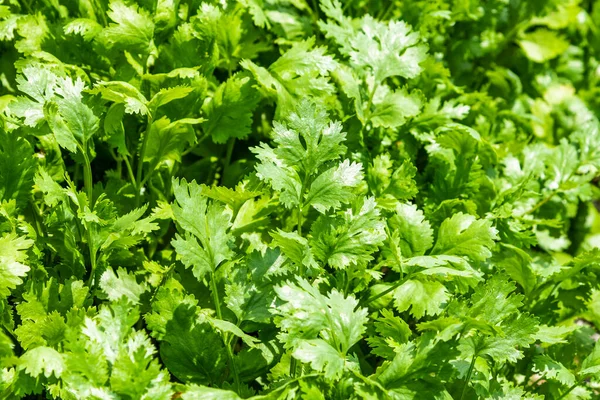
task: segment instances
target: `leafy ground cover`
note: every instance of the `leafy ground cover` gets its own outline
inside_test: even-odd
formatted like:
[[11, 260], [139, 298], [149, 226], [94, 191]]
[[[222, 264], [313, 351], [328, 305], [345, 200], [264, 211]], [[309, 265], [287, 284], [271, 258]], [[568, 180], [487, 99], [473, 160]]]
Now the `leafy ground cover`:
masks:
[[111, 399], [587, 399], [599, 397], [600, 347], [596, 342], [600, 321], [600, 217], [594, 203], [600, 171], [599, 96], [600, 2], [589, 0], [367, 0], [241, 0], [237, 1], [159, 0], [4, 0], [0, 5], [0, 398]]

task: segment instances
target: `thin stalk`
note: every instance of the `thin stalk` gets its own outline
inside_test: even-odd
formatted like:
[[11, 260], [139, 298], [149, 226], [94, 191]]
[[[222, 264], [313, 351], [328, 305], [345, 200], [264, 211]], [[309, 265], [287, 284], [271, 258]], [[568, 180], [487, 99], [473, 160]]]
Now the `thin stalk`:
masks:
[[13, 331], [6, 327], [7, 326], [2, 325], [2, 327], [4, 331], [11, 339], [14, 343], [15, 347], [21, 346], [16, 336]]
[[536, 204], [536, 205], [526, 212], [523, 214], [525, 215], [534, 213], [536, 211], [552, 199], [558, 192], [558, 190], [554, 190], [542, 200]]
[[347, 0], [343, 6], [342, 8], [342, 12], [345, 12], [349, 6], [351, 6], [354, 2], [354, 0]]
[[106, 26], [107, 24], [106, 15], [105, 17], [105, 12], [100, 3], [98, 0], [93, 0], [94, 5], [100, 17], [101, 22], [103, 26]]
[[319, 8], [318, 1], [316, 0], [312, 0], [312, 11], [311, 13], [313, 16], [315, 23], [318, 24], [319, 18]]
[[[224, 335], [224, 342], [226, 349], [229, 362], [233, 376], [236, 389], [238, 393], [240, 389], [240, 381], [236, 363], [234, 359], [232, 350], [229, 341], [229, 336], [226, 332]], [[223, 320], [222, 315], [220, 301], [215, 277], [214, 272], [211, 272], [210, 277], [210, 282], [213, 300], [215, 307], [217, 318]]]
[[[586, 90], [590, 88], [590, 60], [591, 56], [589, 39], [590, 35], [588, 32], [586, 40], [586, 46], [584, 47], [583, 62], [584, 71], [583, 72], [583, 83]], [[585, 10], [589, 19], [591, 17], [593, 10], [593, 0], [587, 0]]]
[[394, 1], [390, 1], [386, 9], [383, 8], [381, 9], [379, 14], [377, 17], [378, 20], [385, 20], [393, 8], [394, 4]]
[[118, 162], [118, 168], [117, 172], [120, 177], [122, 176], [122, 167], [121, 162], [124, 162], [126, 167], [127, 175], [133, 185], [135, 186], [135, 179], [131, 165], [128, 160], [127, 156], [125, 156], [121, 157], [114, 152], [114, 150], [109, 148], [109, 151], [114, 160]]
[[23, 0], [22, 4], [24, 5], [27, 10], [27, 13], [31, 15], [33, 15], [35, 14], [31, 7], [31, 4], [30, 6], [29, 1]]
[[40, 219], [44, 217], [41, 216], [43, 215], [37, 204], [33, 201], [31, 202], [32, 208], [32, 213], [35, 223], [38, 232], [41, 237], [46, 238], [47, 236], [46, 232], [43, 226], [40, 222]]
[[407, 276], [402, 279], [401, 279], [395, 283], [387, 289], [381, 292], [376, 295], [370, 297], [366, 299], [366, 304], [369, 304], [386, 295], [394, 290], [406, 282], [406, 281], [410, 275], [407, 275]]
[[152, 176], [152, 175], [158, 164], [156, 161], [149, 167], [148, 172], [144, 178], [142, 180], [140, 184], [140, 188], [145, 186], [145, 185]]
[[136, 186], [136, 182], [132, 167], [127, 156], [126, 155], [123, 159], [123, 160], [125, 164], [128, 176], [135, 189]]
[[156, 287], [151, 296], [148, 304], [152, 304], [159, 290], [164, 284], [171, 273], [174, 269], [176, 264], [172, 264], [169, 268], [163, 275], [161, 278], [160, 282]]
[[[298, 207], [298, 217], [297, 227], [298, 235], [302, 237], [303, 213], [302, 214], [303, 207], [303, 202], [300, 200]], [[290, 363], [290, 377], [295, 378], [297, 367], [297, 360], [292, 357]], [[307, 185], [308, 177], [309, 179], [308, 173], [306, 173], [303, 180], [300, 192], [301, 194], [301, 198], [303, 197], [305, 188]], [[299, 275], [303, 277], [305, 272], [303, 265], [300, 265]]]
[[379, 83], [374, 83], [373, 87], [370, 93], [368, 98], [367, 105], [364, 116], [364, 122], [361, 127], [360, 132], [360, 141], [362, 146], [368, 151], [365, 142], [364, 135], [365, 127], [369, 124], [371, 116], [371, 108], [373, 104], [374, 96], [377, 89], [378, 89]]
[[230, 138], [227, 144], [226, 156], [224, 166], [225, 164], [225, 168], [228, 168], [231, 162], [233, 151], [236, 142], [236, 138], [232, 137], [233, 138]]
[[86, 233], [88, 244], [88, 250], [89, 252], [91, 269], [89, 278], [87, 283], [90, 288], [94, 282], [94, 279], [97, 262], [96, 257], [96, 252], [92, 245], [92, 238], [91, 227], [87, 225], [86, 229]]
[[[308, 173], [306, 173], [302, 182], [302, 184], [300, 192], [300, 196], [301, 196], [298, 206], [298, 220], [297, 224], [298, 224], [297, 228], [299, 237], [300, 236], [302, 236], [303, 215], [302, 211], [304, 206], [302, 199], [304, 194], [304, 191], [308, 183], [308, 177], [309, 179]], [[302, 269], [301, 272], [305, 272]]]
[[[298, 206], [298, 220], [297, 225], [298, 223], [297, 229], [299, 237], [300, 236], [302, 236], [302, 226], [303, 222], [302, 207], [303, 209], [301, 202]], [[290, 374], [291, 378], [295, 378], [296, 374], [297, 366], [297, 360], [291, 356], [290, 365]], [[304, 276], [304, 269], [302, 265], [300, 267], [300, 276]], [[301, 192], [302, 194], [303, 192], [303, 188]]]
[[[87, 146], [84, 142], [84, 146], [79, 148], [82, 154], [84, 161], [84, 185], [88, 198], [90, 210], [93, 210], [94, 203], [93, 194], [93, 184], [91, 168], [91, 164], [87, 152]], [[91, 287], [94, 282], [94, 277], [97, 263], [95, 250], [92, 243], [92, 236], [91, 227], [89, 224], [85, 224], [87, 241], [90, 260], [90, 275], [87, 284]]]
[[579, 381], [570, 387], [557, 398], [557, 400], [560, 400], [564, 398], [578, 386], [579, 386], [580, 382]]
[[297, 360], [290, 355], [291, 359], [290, 360], [290, 377], [295, 379], [297, 367]]
[[136, 176], [136, 207], [139, 207], [140, 197], [142, 185], [142, 179], [143, 167], [144, 159], [148, 141], [150, 131], [152, 124], [152, 116], [149, 115], [148, 118], [146, 130], [144, 131], [142, 139], [142, 144], [140, 150], [137, 167]]
[[73, 182], [77, 182], [76, 183], [80, 181], [81, 170], [81, 166], [78, 162], [74, 165]]
[[210, 282], [213, 300], [215, 304], [215, 308], [218, 319], [222, 319], [222, 314], [220, 302], [220, 298], [218, 293], [216, 281], [214, 274], [214, 272], [211, 272], [210, 277]]
[[189, 148], [182, 152], [181, 157], [182, 155], [182, 157], [187, 155], [197, 148], [202, 142], [208, 138], [208, 135], [204, 135], [199, 139], [198, 140], [195, 145], [189, 147]]
[[92, 176], [91, 165], [86, 149], [80, 147], [81, 152], [84, 159], [84, 185], [90, 206], [90, 209], [93, 209], [93, 203], [94, 205], [93, 196], [93, 183]]
[[301, 236], [302, 236], [302, 229], [303, 219], [302, 210], [302, 206], [303, 205], [299, 204], [298, 209], [298, 216], [297, 225], [298, 235]]
[[373, 102], [375, 93], [378, 88], [379, 84], [378, 83], [374, 83], [373, 87], [370, 93], [369, 94], [366, 111], [365, 125], [369, 122], [371, 115], [371, 109]]
[[459, 400], [463, 399], [470, 381], [474, 368], [477, 357], [477, 354], [474, 354], [471, 361], [468, 372], [466, 377], [465, 382], [462, 388], [461, 395], [459, 399]]
[[234, 148], [236, 141], [236, 139], [232, 137], [228, 140], [227, 144], [226, 153], [223, 162], [223, 173], [221, 179], [222, 183], [223, 182], [225, 178], [225, 174], [229, 167], [230, 166]]

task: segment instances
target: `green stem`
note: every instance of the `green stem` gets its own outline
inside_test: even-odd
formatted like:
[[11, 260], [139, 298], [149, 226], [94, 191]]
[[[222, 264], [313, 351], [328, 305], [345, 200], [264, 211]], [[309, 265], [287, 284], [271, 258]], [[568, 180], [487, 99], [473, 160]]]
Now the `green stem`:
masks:
[[580, 382], [578, 381], [570, 387], [557, 398], [556, 400], [560, 400], [564, 398], [578, 386], [579, 386]]
[[459, 400], [463, 399], [470, 381], [474, 368], [477, 357], [477, 354], [474, 354], [471, 361], [464, 384], [462, 388], [461, 395], [459, 399]]
[[496, 49], [496, 55], [500, 54], [500, 53], [520, 32], [525, 30], [529, 26], [530, 20], [526, 20], [514, 25], [512, 29], [511, 29], [504, 35], [504, 39], [500, 42]]
[[96, 251], [92, 245], [92, 235], [91, 228], [88, 224], [86, 227], [86, 234], [87, 238], [91, 269], [89, 278], [87, 283], [89, 287], [92, 287], [92, 284], [95, 284], [94, 280], [97, 262], [96, 257]]
[[[586, 46], [584, 47], [583, 62], [583, 81], [584, 87], [587, 91], [590, 87], [590, 60], [591, 56], [589, 39], [591, 35], [588, 32], [586, 40]], [[593, 12], [593, 0], [587, 0], [585, 10], [589, 19]]]
[[22, 4], [24, 5], [27, 10], [27, 13], [31, 15], [33, 15], [35, 14], [31, 7], [31, 4], [30, 6], [29, 1], [23, 0]]
[[[240, 390], [240, 381], [238, 372], [229, 340], [229, 336], [226, 332], [223, 339], [226, 349], [232, 374], [233, 374], [234, 382], [238, 394]], [[210, 280], [211, 290], [217, 316], [218, 319], [222, 320], [222, 314], [219, 295], [215, 277], [214, 272], [210, 272]]]
[[[91, 165], [87, 152], [87, 146], [85, 142], [83, 145], [78, 147], [81, 152], [84, 160], [84, 184], [88, 199], [90, 210], [93, 210], [94, 206], [93, 191], [93, 185]], [[91, 224], [85, 223], [86, 234], [90, 260], [90, 275], [88, 279], [88, 286], [91, 287], [94, 282], [94, 277], [96, 269], [96, 252], [92, 243], [92, 239]]]
[[100, 3], [98, 0], [93, 0], [94, 5], [97, 13], [100, 17], [101, 22], [103, 26], [106, 26], [107, 24], [106, 15], [105, 17], [105, 12]]
[[14, 343], [15, 347], [20, 347], [20, 344], [16, 336], [12, 330], [3, 325], [2, 326], [2, 327], [4, 331], [11, 339]]
[[155, 161], [150, 166], [146, 175], [142, 180], [140, 184], [140, 187], [144, 187], [145, 185], [152, 176], [152, 175], [158, 164], [159, 163]]
[[152, 294], [148, 302], [148, 304], [152, 304], [154, 301], [159, 290], [164, 284], [175, 266], [175, 264], [173, 264], [163, 275], [160, 280], [160, 281], [157, 286], [156, 286], [152, 292]]
[[375, 93], [378, 88], [379, 84], [380, 83], [374, 83], [373, 87], [370, 93], [369, 94], [366, 111], [365, 120], [365, 125], [370, 121], [371, 113], [371, 109], [373, 102]]
[[220, 298], [218, 293], [216, 279], [213, 271], [210, 274], [210, 282], [213, 300], [214, 303], [217, 316], [218, 319], [222, 319], [222, 314], [220, 302]]
[[31, 203], [32, 209], [32, 213], [36, 226], [38, 232], [41, 237], [46, 238], [47, 236], [46, 232], [43, 225], [40, 223], [40, 219], [43, 219], [43, 215], [40, 209], [37, 204], [33, 200]]
[[228, 140], [227, 145], [226, 152], [223, 164], [223, 176], [221, 177], [221, 181], [223, 182], [225, 175], [225, 173], [229, 167], [231, 163], [231, 159], [236, 141], [237, 140], [233, 137]]
[[[302, 207], [303, 209], [301, 202], [298, 206], [298, 220], [297, 225], [298, 223], [297, 229], [299, 237], [300, 236], [302, 236], [302, 226], [303, 222]], [[295, 378], [296, 374], [297, 366], [297, 360], [291, 356], [290, 365], [290, 374], [291, 378]], [[304, 276], [304, 269], [302, 264], [300, 267], [300, 276]], [[303, 189], [302, 187], [301, 193], [303, 193]], [[303, 186], [304, 188], [304, 183]]]
[[529, 210], [522, 215], [532, 214], [548, 202], [558, 193], [560, 189], [555, 189], [557, 190], [554, 190], [548, 195]]
[[123, 157], [123, 159], [125, 164], [129, 179], [130, 179], [131, 183], [134, 187], [135, 189], [136, 185], [136, 182], [132, 167], [127, 156]]
[[149, 136], [152, 124], [152, 117], [153, 116], [149, 115], [146, 129], [142, 137], [142, 144], [140, 150], [137, 167], [136, 178], [135, 177], [136, 187], [136, 207], [139, 207], [141, 191], [142, 187], [142, 182], [143, 164]]
[[202, 142], [208, 138], [208, 135], [203, 135], [195, 144], [182, 152], [181, 156], [183, 157], [187, 155], [196, 149]]
[[408, 275], [401, 279], [395, 283], [387, 289], [381, 292], [376, 295], [370, 297], [366, 299], [366, 304], [369, 304], [386, 295], [394, 290], [406, 282], [410, 275]]
[[314, 19], [316, 23], [319, 21], [319, 8], [318, 1], [316, 0], [312, 0], [312, 12]]
[[298, 235], [302, 237], [303, 214], [302, 216], [302, 206], [303, 205], [299, 204], [298, 209], [298, 216], [297, 225]]
[[84, 161], [84, 185], [88, 199], [89, 204], [91, 209], [93, 209], [93, 203], [94, 205], [93, 196], [93, 182], [92, 177], [91, 164], [87, 152], [87, 147], [84, 142], [84, 147], [79, 147], [83, 157]]
[[[298, 205], [298, 218], [297, 227], [298, 235], [302, 237], [303, 214], [302, 209], [303, 211], [303, 203], [301, 200]], [[295, 378], [297, 367], [297, 360], [291, 356], [290, 367], [290, 377]], [[308, 177], [308, 173], [306, 173], [303, 180], [300, 192], [302, 198], [304, 194], [305, 187], [307, 186], [309, 175]], [[299, 269], [299, 275], [304, 278], [305, 273], [304, 266], [300, 264]]]
[[354, 0], [348, 0], [346, 1], [345, 2], [345, 3], [342, 8], [342, 12], [344, 12], [344, 15], [348, 7], [350, 7], [354, 2]]
[[290, 374], [291, 378], [295, 378], [296, 374], [297, 366], [297, 361], [291, 354], [290, 356]]
[[390, 1], [386, 9], [382, 8], [378, 16], [377, 17], [378, 20], [386, 20], [386, 19], [393, 8], [394, 4], [394, 1]]
[[371, 116], [371, 106], [372, 108], [375, 93], [380, 83], [374, 83], [373, 87], [370, 93], [368, 98], [367, 105], [364, 116], [364, 122], [361, 127], [359, 136], [360, 144], [368, 151], [365, 141], [364, 137], [365, 133], [364, 132], [367, 125], [369, 124]]

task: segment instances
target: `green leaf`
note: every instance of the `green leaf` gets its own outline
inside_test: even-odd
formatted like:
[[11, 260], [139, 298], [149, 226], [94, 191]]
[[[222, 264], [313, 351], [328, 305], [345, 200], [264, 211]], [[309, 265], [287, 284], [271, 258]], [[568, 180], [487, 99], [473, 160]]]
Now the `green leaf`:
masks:
[[251, 348], [254, 348], [259, 340], [243, 332], [239, 327], [232, 323], [228, 321], [213, 318], [209, 318], [208, 321], [214, 328], [221, 332], [221, 333], [225, 338], [230, 333], [241, 339], [245, 345]]
[[210, 135], [215, 143], [225, 143], [230, 138], [246, 138], [251, 131], [252, 119], [252, 114], [259, 100], [258, 94], [253, 87], [250, 78], [238, 74], [233, 76], [219, 86], [210, 100], [205, 101], [202, 107], [206, 120], [203, 124], [203, 128], [206, 135]]
[[52, 99], [54, 95], [56, 83], [58, 78], [54, 73], [47, 69], [28, 65], [16, 79], [18, 89], [29, 97], [20, 96], [8, 106], [11, 113], [19, 117], [24, 118], [24, 125], [31, 127], [38, 125], [40, 121], [44, 119], [44, 104]]
[[148, 108], [151, 114], [154, 115], [157, 109], [162, 106], [167, 104], [173, 101], [184, 98], [190, 94], [193, 90], [193, 88], [181, 86], [174, 86], [176, 87], [164, 88], [158, 91], [151, 99], [148, 103]]
[[172, 244], [186, 267], [192, 266], [194, 274], [199, 280], [203, 278], [205, 274], [213, 272], [218, 268], [221, 263], [232, 258], [234, 254], [229, 246], [233, 236], [229, 233], [231, 214], [222, 206], [213, 202], [209, 203], [207, 198], [201, 195], [202, 188], [194, 181], [188, 184], [185, 179], [179, 180], [173, 179], [173, 188], [176, 202], [172, 205], [173, 214], [177, 223], [186, 234], [184, 238], [177, 235]]
[[566, 338], [578, 329], [577, 325], [567, 326], [550, 326], [543, 324], [538, 326], [538, 330], [535, 335], [535, 339], [539, 341], [544, 345], [551, 345], [561, 343], [567, 343]]
[[335, 268], [342, 269], [354, 265], [363, 266], [374, 258], [370, 255], [376, 251], [385, 238], [384, 224], [380, 217], [374, 198], [365, 198], [357, 201], [353, 208], [347, 210], [336, 217], [320, 217], [312, 226], [310, 243], [317, 259]]
[[561, 363], [554, 360], [549, 355], [540, 355], [535, 358], [535, 369], [539, 374], [547, 379], [555, 380], [566, 386], [572, 386], [576, 381], [575, 375]]
[[497, 233], [496, 229], [492, 227], [491, 221], [484, 219], [477, 220], [474, 216], [462, 213], [458, 213], [443, 221], [439, 229], [436, 243], [430, 254], [441, 254], [465, 256], [474, 261], [484, 261], [492, 255], [491, 250], [497, 237]]
[[18, 208], [22, 209], [28, 203], [33, 184], [33, 179], [36, 163], [31, 145], [25, 139], [14, 137], [14, 134], [6, 134], [0, 128], [0, 202], [14, 199]]
[[112, 303], [110, 307], [103, 305], [94, 318], [86, 317], [78, 340], [69, 341], [65, 347], [64, 352], [67, 367], [62, 375], [62, 381], [65, 392], [78, 398], [89, 398], [98, 392], [117, 397], [141, 398], [146, 397], [167, 400], [174, 394], [166, 373], [153, 356], [156, 351], [153, 344], [143, 331], [136, 331], [132, 328], [139, 318], [139, 310], [124, 299], [120, 301]]
[[273, 239], [272, 246], [279, 248], [283, 254], [298, 266], [304, 266], [310, 270], [319, 268], [319, 266], [315, 259], [311, 248], [307, 239], [302, 237], [294, 232], [286, 232], [280, 230], [270, 233]]
[[374, 325], [377, 335], [371, 336], [367, 339], [373, 353], [387, 359], [393, 359], [395, 355], [394, 349], [407, 342], [412, 334], [411, 329], [405, 321], [397, 316], [395, 316], [393, 311], [388, 309], [382, 309], [380, 317], [376, 318]]
[[579, 370], [579, 375], [583, 377], [588, 376], [593, 376], [597, 377], [600, 373], [600, 345], [597, 341], [591, 353], [582, 361], [580, 372]]
[[367, 310], [363, 308], [357, 308], [358, 303], [355, 298], [351, 296], [345, 297], [336, 290], [332, 290], [327, 297], [323, 295], [306, 280], [299, 278], [296, 284], [289, 282], [275, 288], [276, 293], [284, 303], [272, 311], [279, 317], [277, 324], [282, 329], [281, 338], [288, 348], [297, 348], [303, 341], [322, 338], [337, 351], [344, 355], [363, 335], [367, 318]]
[[65, 368], [65, 363], [61, 354], [52, 348], [41, 346], [26, 352], [18, 361], [18, 369], [21, 369], [31, 376], [36, 377], [42, 374], [47, 377], [53, 375], [60, 378]]
[[167, 117], [163, 117], [153, 122], [148, 133], [147, 146], [144, 156], [144, 161], [150, 163], [151, 167], [156, 168], [162, 163], [167, 163], [170, 161], [175, 161], [180, 162], [182, 153], [187, 146], [194, 142], [196, 138], [193, 125], [203, 123], [203, 119], [196, 119], [188, 118], [171, 122]]
[[214, 332], [210, 324], [196, 322], [196, 313], [195, 308], [184, 305], [179, 305], [174, 310], [172, 318], [167, 322], [164, 337], [160, 347], [161, 358], [171, 373], [181, 381], [193, 383], [210, 384], [218, 380], [226, 365], [226, 356], [222, 341], [218, 334]]
[[255, 147], [251, 149], [256, 155], [260, 163], [256, 165], [256, 172], [259, 179], [266, 181], [271, 185], [274, 190], [280, 192], [279, 201], [287, 208], [292, 208], [300, 204], [302, 193], [302, 183], [298, 174], [295, 169], [288, 165], [276, 155], [272, 148], [263, 143], [260, 147]]
[[267, 69], [259, 66], [249, 60], [243, 60], [241, 66], [253, 74], [266, 96], [277, 100], [278, 110], [278, 115], [284, 115], [292, 111], [295, 107], [294, 100], [299, 99], [320, 97], [324, 98], [334, 92], [334, 88], [329, 79], [328, 74], [335, 69], [337, 62], [330, 56], [325, 54], [325, 47], [319, 47], [313, 48], [315, 42], [314, 37], [304, 41], [297, 42]]
[[325, 341], [321, 339], [315, 339], [311, 340], [306, 340], [301, 342], [291, 355], [304, 363], [308, 363], [315, 370], [324, 372], [326, 378], [331, 379], [338, 378], [342, 373], [344, 369], [345, 359], [337, 350], [332, 347]]
[[[342, 53], [349, 57], [352, 64], [355, 68], [369, 70], [378, 84], [389, 77], [398, 76], [410, 79], [420, 74], [422, 70], [421, 64], [427, 56], [427, 46], [421, 43], [419, 34], [415, 32], [403, 21], [391, 21], [387, 23], [377, 21], [369, 15], [362, 18], [359, 30], [351, 29], [351, 22], [346, 21], [339, 10], [336, 14], [336, 22], [320, 23], [320, 27], [326, 32], [327, 37], [333, 38], [341, 48]], [[330, 8], [330, 15], [334, 15]]]
[[23, 263], [28, 261], [27, 250], [34, 245], [33, 241], [24, 237], [20, 237], [13, 233], [0, 236], [0, 298], [5, 298], [9, 296], [10, 290], [15, 288], [23, 282], [22, 279], [31, 268]]
[[285, 275], [289, 270], [285, 265], [285, 257], [276, 249], [267, 249], [264, 254], [253, 252], [248, 256], [243, 264], [238, 268], [225, 288], [227, 296], [225, 300], [228, 308], [233, 311], [240, 321], [252, 321], [262, 323], [272, 322], [272, 315], [269, 309], [276, 297], [273, 286], [282, 280]]
[[112, 0], [109, 5], [109, 9], [106, 14], [113, 22], [108, 27], [103, 29], [100, 35], [102, 43], [105, 43], [107, 46], [141, 51], [148, 53], [153, 45], [154, 24], [148, 12], [134, 5], [130, 6], [119, 0]]
[[569, 46], [569, 42], [568, 42], [554, 32], [543, 28], [541, 28], [529, 33], [522, 34], [521, 38], [517, 41], [529, 59], [538, 63], [543, 63], [556, 57], [564, 53]]
[[351, 200], [353, 196], [353, 189], [361, 183], [363, 178], [362, 167], [360, 163], [352, 163], [348, 160], [345, 160], [336, 167], [333, 167], [327, 170], [317, 177], [311, 184], [305, 199], [305, 204], [310, 205], [321, 213], [324, 213], [332, 208], [337, 208]]
[[394, 241], [398, 247], [402, 258], [407, 258], [424, 255], [433, 245], [433, 231], [429, 222], [425, 220], [423, 213], [415, 205], [409, 204], [397, 204], [395, 214], [387, 221], [392, 234], [390, 240]]
[[125, 132], [123, 124], [123, 120], [125, 109], [124, 105], [121, 103], [116, 103], [111, 105], [104, 118], [104, 123], [103, 127], [105, 132], [108, 136], [108, 142], [112, 147], [117, 148], [120, 155], [129, 156], [130, 154], [126, 144]]
[[373, 101], [374, 108], [371, 114], [370, 119], [374, 127], [396, 128], [405, 124], [407, 119], [414, 117], [420, 113], [422, 106], [422, 102], [419, 96], [413, 92], [409, 94], [407, 90], [403, 89], [393, 91], [389, 91], [384, 95], [378, 94]]
[[426, 315], [437, 315], [442, 311], [443, 307], [448, 301], [450, 297], [447, 290], [441, 283], [434, 281], [409, 279], [397, 288], [393, 294], [397, 310], [401, 312], [410, 309], [410, 313], [416, 318], [420, 319]]
[[139, 304], [140, 297], [147, 289], [147, 285], [144, 283], [137, 283], [134, 275], [129, 273], [124, 268], [119, 268], [116, 273], [111, 269], [107, 269], [102, 275], [100, 279], [100, 286], [112, 302], [124, 297], [135, 304]]
[[111, 81], [98, 83], [92, 91], [92, 93], [99, 93], [103, 99], [119, 104], [123, 104], [125, 108], [125, 112], [129, 114], [136, 114], [147, 115], [149, 112], [147, 99], [141, 94], [139, 90], [132, 85], [126, 82], [116, 81]]
[[208, 400], [239, 400], [243, 399], [233, 391], [196, 385], [187, 385], [186, 391], [180, 395], [183, 400], [193, 400], [201, 398]]
[[83, 18], [77, 18], [64, 25], [64, 30], [65, 34], [70, 35], [78, 35], [82, 36], [84, 40], [89, 41], [93, 40], [102, 30], [102, 25], [95, 21], [91, 19]]

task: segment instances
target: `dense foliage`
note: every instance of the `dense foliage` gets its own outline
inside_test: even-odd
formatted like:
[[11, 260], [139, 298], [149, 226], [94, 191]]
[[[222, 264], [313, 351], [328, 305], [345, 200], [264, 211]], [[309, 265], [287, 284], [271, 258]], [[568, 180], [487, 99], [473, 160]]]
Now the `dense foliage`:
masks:
[[600, 347], [596, 342], [600, 321], [600, 216], [595, 206], [600, 165], [599, 97], [600, 3], [594, 0], [237, 0], [205, 1], [193, 0], [3, 0], [0, 11], [0, 398], [31, 397], [66, 399], [475, 399], [586, 399], [599, 397]]

